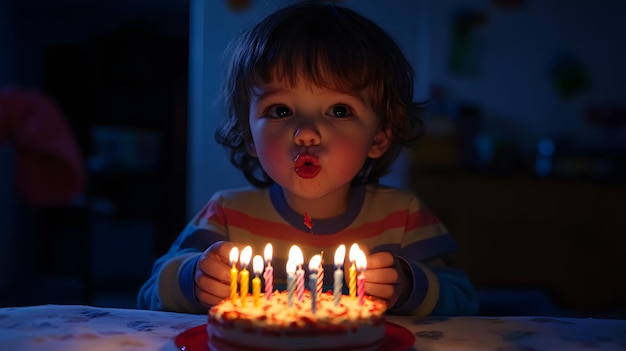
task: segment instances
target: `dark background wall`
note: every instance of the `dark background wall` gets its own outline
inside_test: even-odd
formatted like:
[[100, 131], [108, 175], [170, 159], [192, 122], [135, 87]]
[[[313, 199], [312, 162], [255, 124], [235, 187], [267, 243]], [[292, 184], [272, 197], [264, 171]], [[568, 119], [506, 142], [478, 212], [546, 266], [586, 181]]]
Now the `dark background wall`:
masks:
[[23, 1], [1, 0], [0, 5], [2, 32], [0, 39], [0, 86], [40, 92], [61, 109], [72, 131], [82, 157], [87, 183], [82, 193], [70, 203], [39, 207], [28, 203], [15, 187], [15, 163], [20, 154], [10, 140], [1, 146], [0, 168], [4, 182], [0, 202], [1, 214], [2, 268], [0, 272], [0, 300], [2, 305], [77, 302], [135, 307], [134, 296], [141, 282], [147, 278], [153, 260], [164, 251], [185, 222], [187, 97], [189, 10], [188, 1], [113, 1], [91, 2], [67, 0], [43, 1]]

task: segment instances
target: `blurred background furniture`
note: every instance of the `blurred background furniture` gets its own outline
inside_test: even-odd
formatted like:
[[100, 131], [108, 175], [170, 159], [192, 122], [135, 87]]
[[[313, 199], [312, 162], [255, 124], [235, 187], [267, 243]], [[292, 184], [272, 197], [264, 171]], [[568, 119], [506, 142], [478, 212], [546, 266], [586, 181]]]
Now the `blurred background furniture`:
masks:
[[551, 310], [556, 316], [570, 313], [603, 315], [624, 318], [626, 313], [626, 265], [620, 263], [620, 257], [626, 257], [626, 238], [620, 228], [626, 228], [626, 184], [619, 183], [543, 178], [531, 174], [505, 175], [465, 172], [436, 172], [416, 169], [411, 177], [413, 186], [448, 226], [460, 246], [457, 261], [458, 266], [466, 271], [474, 283], [485, 292], [482, 314], [531, 314], [539, 310]]

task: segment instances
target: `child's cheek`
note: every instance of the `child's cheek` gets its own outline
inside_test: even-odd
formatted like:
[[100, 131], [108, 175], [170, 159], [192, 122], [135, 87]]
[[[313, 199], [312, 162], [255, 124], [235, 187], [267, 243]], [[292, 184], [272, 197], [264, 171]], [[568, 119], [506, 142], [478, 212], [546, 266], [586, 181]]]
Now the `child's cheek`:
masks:
[[255, 144], [257, 155], [264, 169], [269, 175], [273, 177], [277, 176], [276, 172], [286, 168], [292, 167], [293, 161], [289, 159], [289, 152], [290, 148], [281, 142], [281, 138], [273, 138], [265, 139], [261, 142]]

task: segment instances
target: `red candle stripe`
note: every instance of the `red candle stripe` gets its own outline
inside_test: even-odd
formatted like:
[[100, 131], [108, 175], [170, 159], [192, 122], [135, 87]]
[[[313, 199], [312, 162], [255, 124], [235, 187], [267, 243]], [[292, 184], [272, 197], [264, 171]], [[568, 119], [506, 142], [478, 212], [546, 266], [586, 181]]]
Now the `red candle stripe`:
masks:
[[264, 273], [265, 287], [265, 292], [266, 300], [269, 301], [273, 291], [273, 267], [270, 265], [268, 265]]
[[320, 266], [320, 268], [318, 272], [318, 275], [316, 283], [316, 293], [318, 296], [322, 294], [323, 285], [324, 275], [324, 271], [323, 267]]
[[359, 301], [359, 305], [363, 305], [364, 303], [364, 299], [365, 293], [364, 295], [365, 287], [365, 278], [363, 273], [361, 273], [358, 277], [357, 293], [358, 295]]
[[303, 301], [304, 287], [304, 270], [300, 267], [296, 272], [296, 293], [298, 301]]

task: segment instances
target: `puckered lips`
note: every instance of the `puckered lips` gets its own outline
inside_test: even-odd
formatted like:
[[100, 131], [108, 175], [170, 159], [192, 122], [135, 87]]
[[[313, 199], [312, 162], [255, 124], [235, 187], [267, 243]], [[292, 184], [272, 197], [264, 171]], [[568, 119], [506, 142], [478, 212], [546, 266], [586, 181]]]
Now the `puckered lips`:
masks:
[[294, 160], [294, 168], [297, 175], [302, 178], [308, 179], [313, 178], [319, 173], [321, 168], [319, 164], [318, 159], [313, 155], [305, 153], [296, 156]]

